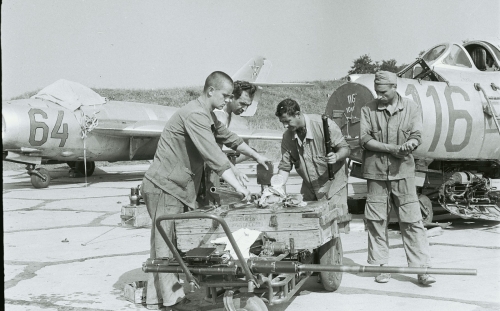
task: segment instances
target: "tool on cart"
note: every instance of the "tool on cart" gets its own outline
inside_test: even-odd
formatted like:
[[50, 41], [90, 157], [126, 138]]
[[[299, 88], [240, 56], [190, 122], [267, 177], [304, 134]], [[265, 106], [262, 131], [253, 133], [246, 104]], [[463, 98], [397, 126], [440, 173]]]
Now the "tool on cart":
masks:
[[[306, 250], [295, 249], [292, 240], [289, 246], [282, 242], [263, 239], [252, 250], [259, 256], [245, 259], [226, 222], [222, 217], [211, 214], [195, 212], [182, 214], [162, 216], [156, 220], [156, 226], [167, 244], [174, 258], [164, 258], [148, 259], [143, 266], [143, 272], [168, 273], [184, 273], [192, 292], [201, 286], [207, 286], [207, 299], [216, 304], [221, 293], [218, 289], [224, 292], [223, 302], [226, 310], [235, 310], [249, 306], [253, 306], [247, 310], [267, 311], [266, 302], [270, 305], [282, 303], [290, 299], [299, 289], [313, 272], [322, 272], [322, 277], [331, 273], [355, 272], [422, 274], [477, 275], [476, 269], [464, 269], [413, 267], [367, 266], [330, 265], [314, 264], [314, 254]], [[210, 219], [222, 227], [238, 259], [233, 259], [228, 253], [216, 247], [197, 247], [181, 255], [160, 225], [162, 221], [181, 219]]]
[[[322, 115], [323, 131], [324, 129], [325, 147], [326, 152], [325, 156], [332, 152], [331, 141], [329, 128], [328, 123], [328, 116], [324, 114]], [[328, 170], [329, 180], [333, 180], [334, 178], [334, 169], [333, 164], [327, 164], [328, 166]]]

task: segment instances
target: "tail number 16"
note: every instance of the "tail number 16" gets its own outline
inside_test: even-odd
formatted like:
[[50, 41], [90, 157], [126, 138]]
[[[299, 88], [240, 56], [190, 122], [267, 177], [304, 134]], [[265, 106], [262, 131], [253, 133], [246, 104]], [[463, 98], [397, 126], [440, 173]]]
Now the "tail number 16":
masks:
[[[461, 94], [465, 101], [470, 101], [470, 98], [466, 91], [457, 86], [446, 86], [445, 91], [445, 96], [449, 115], [448, 122], [448, 130], [444, 144], [446, 152], [458, 152], [465, 148], [468, 144], [471, 137], [473, 120], [472, 117], [467, 110], [454, 109], [452, 94]], [[439, 141], [443, 124], [443, 118], [441, 105], [437, 90], [433, 85], [429, 85], [426, 93], [426, 97], [432, 97], [435, 108], [436, 119], [435, 124], [436, 124], [432, 142], [428, 151], [431, 152], [435, 151]], [[461, 143], [453, 143], [452, 139], [455, 132], [455, 127], [456, 121], [461, 119], [464, 120], [466, 124], [465, 129], [465, 134]], [[411, 95], [414, 101], [422, 108], [421, 99], [414, 84], [409, 84], [404, 95]]]

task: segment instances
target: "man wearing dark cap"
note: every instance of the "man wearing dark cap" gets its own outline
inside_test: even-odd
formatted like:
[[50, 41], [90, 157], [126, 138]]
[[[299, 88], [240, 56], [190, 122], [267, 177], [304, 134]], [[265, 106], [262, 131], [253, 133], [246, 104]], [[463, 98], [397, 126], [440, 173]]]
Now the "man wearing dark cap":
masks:
[[[375, 74], [374, 89], [378, 97], [361, 108], [360, 144], [364, 150], [362, 167], [363, 177], [367, 179], [367, 197], [365, 211], [368, 233], [368, 264], [387, 265], [389, 258], [389, 244], [387, 227], [391, 208], [394, 208], [398, 218], [407, 260], [410, 267], [425, 267], [430, 266], [430, 257], [429, 246], [423, 225], [418, 198], [415, 185], [415, 166], [412, 151], [420, 145], [421, 141], [422, 121], [421, 108], [414, 101], [400, 96], [397, 92], [397, 74], [385, 71], [380, 71]], [[418, 275], [418, 283], [426, 285], [436, 282], [435, 278], [427, 274]], [[385, 283], [390, 280], [391, 275], [386, 272], [375, 277], [376, 282]]]
[[[160, 137], [153, 162], [145, 175], [142, 185], [142, 194], [152, 221], [150, 258], [172, 257], [171, 253], [156, 227], [156, 219], [162, 215], [183, 213], [196, 207], [195, 202], [201, 181], [202, 173], [205, 164], [221, 177], [246, 199], [250, 199], [250, 193], [236, 178], [230, 167], [230, 162], [217, 144], [220, 143], [251, 157], [264, 166], [268, 159], [260, 155], [252, 149], [239, 137], [227, 129], [222, 123], [218, 121], [213, 112], [215, 108], [221, 109], [231, 100], [233, 88], [233, 81], [228, 75], [220, 71], [216, 71], [209, 75], [206, 80], [202, 95], [197, 99], [190, 102], [178, 110], [168, 121]], [[177, 275], [168, 273], [150, 273], [147, 285], [147, 294], [146, 301], [148, 309], [157, 309], [166, 306], [174, 310], [197, 310], [185, 297], [184, 291]], [[169, 238], [173, 237], [174, 228], [172, 221], [163, 221], [162, 226]]]

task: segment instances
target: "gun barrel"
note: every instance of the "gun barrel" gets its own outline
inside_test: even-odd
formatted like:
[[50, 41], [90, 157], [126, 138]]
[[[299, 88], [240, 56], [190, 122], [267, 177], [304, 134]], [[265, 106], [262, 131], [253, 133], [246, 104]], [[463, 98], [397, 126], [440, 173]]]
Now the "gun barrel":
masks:
[[413, 274], [432, 274], [455, 275], [477, 275], [477, 270], [475, 269], [442, 268], [418, 267], [405, 267], [383, 266], [356, 266], [336, 265], [332, 265], [298, 264], [298, 270], [304, 272], [308, 271], [315, 272], [338, 272], [361, 273], [390, 273]]
[[391, 273], [414, 274], [434, 274], [457, 275], [477, 275], [477, 270], [473, 269], [439, 268], [421, 267], [405, 267], [383, 266], [359, 266], [337, 265], [302, 264], [300, 262], [286, 261], [279, 261], [275, 262], [271, 261], [260, 261], [249, 259], [248, 264], [252, 273], [286, 273], [309, 272], [338, 272], [361, 273]]

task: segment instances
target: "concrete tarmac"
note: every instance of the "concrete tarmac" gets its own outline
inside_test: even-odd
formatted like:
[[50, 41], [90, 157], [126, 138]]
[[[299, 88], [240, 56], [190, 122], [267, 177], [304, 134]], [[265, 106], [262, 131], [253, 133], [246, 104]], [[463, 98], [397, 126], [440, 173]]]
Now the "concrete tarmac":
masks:
[[[121, 207], [129, 203], [130, 188], [139, 185], [148, 165], [124, 165], [97, 168], [93, 176], [88, 178], [86, 185], [83, 178], [69, 178], [67, 166], [47, 167], [52, 177], [51, 185], [45, 189], [34, 189], [24, 170], [3, 172], [4, 260], [4, 288], [5, 310], [76, 310], [146, 310], [145, 306], [131, 303], [123, 297], [124, 284], [148, 279], [141, 269], [143, 263], [149, 256], [149, 228], [130, 228], [121, 226]], [[389, 284], [374, 283], [374, 274], [344, 273], [341, 287], [334, 293], [324, 291], [315, 277], [310, 277], [295, 297], [286, 303], [269, 307], [270, 311], [321, 310], [402, 310], [408, 311], [439, 310], [500, 310], [500, 223], [480, 220], [465, 220], [449, 215], [435, 216], [435, 221], [453, 223], [442, 235], [430, 238], [433, 267], [478, 269], [478, 276], [452, 276], [436, 275], [437, 283], [427, 286], [418, 285], [415, 275], [393, 274]], [[355, 215], [349, 234], [342, 234], [345, 265], [366, 265], [367, 238], [361, 215]], [[391, 255], [390, 265], [406, 267], [406, 260], [399, 231], [395, 228], [390, 231]], [[249, 187], [252, 192], [258, 192], [255, 177], [255, 163], [238, 165], [251, 179]], [[301, 180], [294, 175], [286, 189], [290, 192], [298, 192]], [[204, 293], [199, 292], [192, 296], [196, 302]]]

